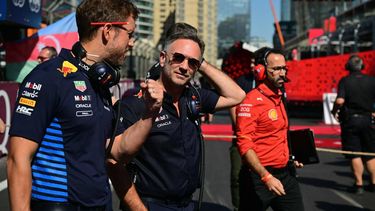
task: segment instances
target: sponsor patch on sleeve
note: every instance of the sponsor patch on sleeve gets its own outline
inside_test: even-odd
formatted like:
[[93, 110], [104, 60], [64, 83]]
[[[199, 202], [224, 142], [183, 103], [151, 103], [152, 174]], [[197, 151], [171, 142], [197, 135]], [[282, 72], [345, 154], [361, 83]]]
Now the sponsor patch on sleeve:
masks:
[[35, 107], [36, 103], [36, 101], [34, 100], [23, 97], [22, 96], [19, 100], [19, 104], [25, 105], [31, 107]]

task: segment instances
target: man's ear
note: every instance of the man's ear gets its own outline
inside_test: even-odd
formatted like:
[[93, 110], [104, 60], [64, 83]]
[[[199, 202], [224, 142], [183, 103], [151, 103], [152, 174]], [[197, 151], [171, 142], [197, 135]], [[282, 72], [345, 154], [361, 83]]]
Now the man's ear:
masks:
[[166, 60], [166, 52], [165, 51], [161, 51], [159, 55], [159, 63], [161, 67], [164, 67]]
[[112, 30], [114, 30], [111, 24], [107, 24], [105, 25], [104, 25], [102, 30], [100, 30], [98, 30], [98, 33], [100, 33], [100, 31], [101, 31], [102, 35], [102, 40], [105, 45], [110, 39], [110, 36], [112, 36], [110, 32]]

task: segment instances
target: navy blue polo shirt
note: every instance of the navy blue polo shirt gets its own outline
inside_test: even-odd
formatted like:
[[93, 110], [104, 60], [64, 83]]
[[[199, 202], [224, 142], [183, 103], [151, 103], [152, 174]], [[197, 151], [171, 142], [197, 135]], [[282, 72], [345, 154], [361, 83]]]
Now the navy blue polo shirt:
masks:
[[[146, 141], [134, 160], [136, 164], [137, 168], [136, 184], [137, 190], [141, 197], [152, 197], [161, 199], [178, 200], [190, 196], [196, 189], [199, 185], [200, 140], [197, 126], [187, 117], [187, 111], [186, 96], [183, 94], [179, 100], [179, 106], [180, 116], [177, 115], [177, 111], [173, 104], [172, 97], [164, 92], [164, 99], [161, 111], [153, 124], [151, 131]], [[143, 99], [137, 96], [131, 96], [123, 100], [121, 110], [123, 120], [121, 121], [126, 129], [140, 119], [145, 110]], [[219, 97], [216, 93], [205, 89], [199, 89], [202, 111], [204, 113], [213, 113]]]
[[113, 116], [113, 111], [106, 97], [93, 89], [87, 76], [69, 50], [63, 48], [58, 57], [38, 65], [25, 79], [20, 86], [13, 116], [12, 124], [9, 135], [23, 137], [38, 143], [39, 147], [32, 161], [32, 199], [56, 202], [73, 202], [88, 206], [98, 206], [105, 205], [110, 199], [110, 190], [105, 165], [105, 149], [106, 139], [110, 136]]

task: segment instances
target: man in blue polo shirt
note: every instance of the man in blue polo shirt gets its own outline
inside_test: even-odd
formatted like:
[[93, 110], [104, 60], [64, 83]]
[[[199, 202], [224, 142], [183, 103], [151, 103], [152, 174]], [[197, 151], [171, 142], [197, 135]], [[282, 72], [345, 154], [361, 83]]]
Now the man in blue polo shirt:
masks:
[[[112, 124], [114, 117], [109, 88], [118, 82], [119, 76], [116, 67], [123, 64], [126, 52], [133, 47], [135, 24], [139, 11], [131, 2], [123, 0], [88, 0], [82, 2], [77, 9], [76, 18], [80, 42], [76, 43], [71, 50], [63, 49], [58, 56], [39, 65], [28, 75], [20, 86], [10, 131], [10, 150], [8, 158], [7, 168], [11, 210], [36, 210], [40, 211], [49, 210], [69, 211], [80, 210], [104, 210], [106, 205], [110, 203], [111, 195], [105, 163], [106, 142], [113, 132]], [[150, 81], [141, 85], [146, 113], [142, 117], [135, 125], [116, 137], [110, 155], [118, 161], [128, 160], [144, 141], [161, 106], [163, 88], [154, 81]]]
[[[149, 211], [166, 210], [193, 210], [192, 195], [200, 185], [199, 169], [201, 151], [200, 142], [201, 142], [198, 109], [204, 113], [212, 113], [217, 110], [231, 107], [241, 102], [246, 95], [239, 86], [224, 73], [203, 59], [204, 43], [199, 37], [195, 28], [185, 23], [177, 23], [171, 27], [167, 33], [164, 51], [160, 52], [159, 62], [161, 69], [160, 76], [157, 81], [164, 87], [164, 98], [162, 108], [152, 127], [151, 131], [146, 141], [134, 160], [134, 179], [136, 190], [145, 206]], [[125, 98], [122, 103], [122, 110], [123, 124], [125, 128], [131, 127], [134, 123], [138, 121], [146, 110], [144, 106], [140, 106], [143, 100], [137, 96]], [[217, 93], [210, 90], [194, 88], [189, 82], [197, 71], [209, 80], [216, 87]], [[135, 197], [121, 197], [124, 205], [134, 204]], [[115, 185], [116, 189], [122, 188]]]

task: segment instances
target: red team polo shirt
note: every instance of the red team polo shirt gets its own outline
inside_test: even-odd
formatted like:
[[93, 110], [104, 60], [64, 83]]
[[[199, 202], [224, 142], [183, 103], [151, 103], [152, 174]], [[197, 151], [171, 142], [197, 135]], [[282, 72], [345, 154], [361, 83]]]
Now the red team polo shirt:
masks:
[[264, 84], [260, 84], [260, 85], [248, 93], [244, 100], [236, 109], [237, 122], [236, 123], [236, 131], [238, 139], [238, 147], [241, 157], [250, 149], [254, 150], [263, 166], [268, 166], [276, 168], [281, 168], [286, 166], [289, 158], [289, 154], [287, 138], [288, 121], [285, 109], [281, 99], [282, 95], [281, 90], [277, 95], [273, 92]]

